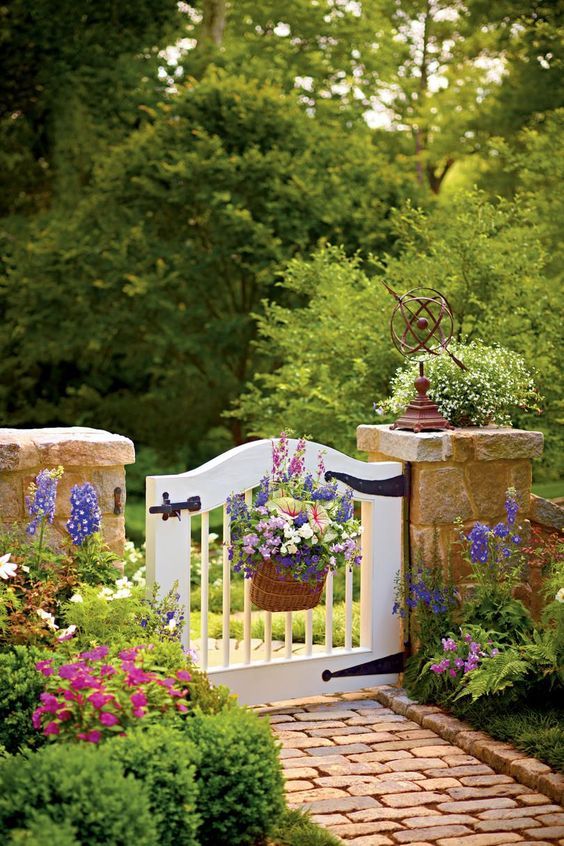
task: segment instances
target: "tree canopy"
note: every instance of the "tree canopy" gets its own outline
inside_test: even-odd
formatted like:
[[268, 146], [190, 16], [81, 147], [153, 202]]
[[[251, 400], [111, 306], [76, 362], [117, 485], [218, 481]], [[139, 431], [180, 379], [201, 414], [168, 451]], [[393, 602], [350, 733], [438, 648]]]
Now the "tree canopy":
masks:
[[[87, 424], [117, 429], [166, 460], [198, 461], [256, 432], [272, 434], [287, 424], [338, 445], [351, 444], [356, 424], [370, 417], [372, 401], [385, 394], [397, 360], [387, 334], [388, 299], [381, 278], [402, 292], [422, 281], [444, 290], [451, 297], [461, 336], [495, 339], [523, 353], [538, 370], [549, 401], [544, 426], [552, 435], [558, 420], [558, 291], [563, 271], [558, 247], [564, 211], [561, 200], [563, 87], [561, 39], [564, 0], [503, 0], [493, 5], [482, 0], [343, 0], [152, 2], [16, 2], [0, 9], [0, 302], [5, 330], [0, 341], [0, 410], [7, 425]], [[550, 452], [543, 472], [557, 474]]]

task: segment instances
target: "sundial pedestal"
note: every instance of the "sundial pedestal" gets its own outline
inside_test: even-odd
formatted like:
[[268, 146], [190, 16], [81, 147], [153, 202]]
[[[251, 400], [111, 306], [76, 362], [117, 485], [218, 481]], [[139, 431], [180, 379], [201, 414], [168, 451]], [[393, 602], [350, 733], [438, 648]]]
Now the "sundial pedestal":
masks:
[[416, 433], [424, 431], [451, 430], [456, 428], [441, 415], [436, 405], [427, 397], [427, 391], [430, 385], [429, 379], [424, 375], [422, 362], [419, 363], [420, 373], [414, 383], [417, 391], [417, 395], [408, 406], [402, 416], [390, 426], [390, 429], [400, 429], [412, 431]]

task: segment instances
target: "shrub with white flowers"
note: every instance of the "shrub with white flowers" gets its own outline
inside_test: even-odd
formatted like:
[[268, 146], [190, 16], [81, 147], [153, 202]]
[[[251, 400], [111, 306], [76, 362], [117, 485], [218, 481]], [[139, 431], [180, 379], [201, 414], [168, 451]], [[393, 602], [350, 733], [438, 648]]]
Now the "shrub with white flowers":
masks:
[[[463, 370], [445, 353], [425, 361], [425, 373], [432, 382], [427, 394], [436, 404], [440, 412], [455, 426], [481, 426], [489, 424], [510, 425], [516, 409], [541, 412], [540, 404], [542, 399], [535, 386], [533, 377], [520, 354], [500, 346], [488, 346], [476, 340], [467, 344], [454, 342], [449, 345], [449, 350], [464, 363], [467, 369]], [[391, 396], [381, 404], [382, 410], [395, 414], [401, 413], [416, 395], [414, 384], [417, 373], [415, 363], [412, 359], [396, 371], [391, 383]]]

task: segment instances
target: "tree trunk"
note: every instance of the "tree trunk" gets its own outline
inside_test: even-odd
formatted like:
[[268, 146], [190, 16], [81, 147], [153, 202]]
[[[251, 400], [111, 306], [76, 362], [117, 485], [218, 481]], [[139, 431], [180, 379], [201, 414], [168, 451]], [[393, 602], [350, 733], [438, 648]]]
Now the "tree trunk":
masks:
[[211, 43], [216, 46], [220, 46], [222, 42], [225, 25], [226, 11], [226, 0], [204, 0], [203, 7], [203, 14], [201, 34], [201, 39], [202, 43]]

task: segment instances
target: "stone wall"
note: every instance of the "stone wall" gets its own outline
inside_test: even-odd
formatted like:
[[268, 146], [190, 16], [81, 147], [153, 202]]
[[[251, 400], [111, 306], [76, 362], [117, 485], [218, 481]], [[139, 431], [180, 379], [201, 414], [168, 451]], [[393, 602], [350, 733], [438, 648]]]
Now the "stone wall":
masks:
[[467, 531], [478, 521], [493, 524], [505, 518], [504, 504], [507, 487], [515, 487], [521, 507], [519, 521], [528, 519], [531, 505], [532, 459], [542, 455], [544, 437], [541, 433], [505, 428], [471, 428], [440, 432], [413, 433], [408, 431], [390, 430], [389, 425], [361, 425], [357, 431], [358, 448], [367, 452], [369, 461], [396, 460], [411, 463], [412, 483], [410, 506], [410, 533], [412, 562], [438, 560], [446, 567], [450, 560], [456, 582], [462, 580], [468, 570], [459, 550], [453, 521], [460, 516]]
[[[0, 429], [0, 522], [5, 525], [28, 523], [29, 518], [25, 506], [25, 497], [29, 486], [41, 469], [52, 469], [62, 464], [65, 472], [58, 486], [55, 520], [49, 531], [51, 543], [57, 544], [66, 533], [65, 524], [70, 515], [70, 492], [73, 485], [91, 482], [97, 490], [102, 519], [102, 532], [107, 544], [118, 554], [122, 554], [125, 537], [124, 508], [125, 504], [125, 465], [135, 462], [134, 445], [128, 438], [97, 429], [76, 427], [35, 429]], [[117, 487], [121, 489], [119, 514], [114, 493]]]

